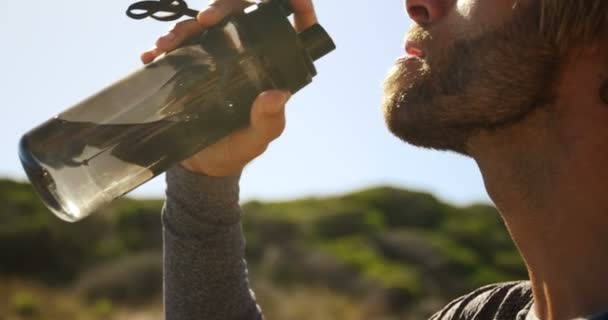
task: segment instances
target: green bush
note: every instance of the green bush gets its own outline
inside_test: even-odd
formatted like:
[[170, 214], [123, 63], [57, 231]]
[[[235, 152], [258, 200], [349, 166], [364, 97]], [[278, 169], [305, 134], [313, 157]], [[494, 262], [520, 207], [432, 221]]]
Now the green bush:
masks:
[[116, 216], [116, 237], [122, 241], [125, 249], [129, 252], [153, 249], [160, 249], [162, 245], [161, 220], [161, 209], [157, 207], [146, 207], [136, 202], [129, 208], [120, 210]]
[[366, 279], [377, 284], [382, 288], [391, 288], [403, 290], [413, 297], [419, 296], [422, 289], [418, 280], [418, 272], [415, 267], [402, 263], [396, 263], [388, 260], [379, 255], [373, 248], [369, 246], [367, 240], [357, 237], [353, 237], [329, 241], [323, 244], [322, 248], [347, 264], [353, 267]]
[[439, 202], [436, 198], [429, 194], [413, 192], [398, 189], [389, 187], [384, 187], [366, 190], [343, 197], [344, 201], [355, 204], [358, 208], [372, 208], [377, 210], [384, 215], [384, 221], [386, 225], [394, 228], [403, 227], [434, 228], [440, 223], [444, 216], [445, 206]]
[[115, 261], [104, 264], [82, 274], [77, 284], [77, 291], [89, 301], [106, 300], [119, 304], [136, 304], [144, 302], [160, 294], [162, 290], [162, 257], [160, 252], [148, 252], [125, 257]]
[[114, 311], [114, 307], [112, 301], [111, 301], [107, 299], [99, 299], [95, 301], [94, 301], [89, 308], [90, 309], [90, 313], [96, 318], [107, 319]]
[[41, 302], [39, 298], [35, 295], [29, 292], [23, 291], [19, 291], [14, 293], [10, 301], [10, 305], [12, 310], [17, 314], [22, 317], [32, 317], [36, 316], [40, 314], [41, 308]]
[[436, 270], [444, 263], [445, 258], [425, 233], [415, 229], [396, 229], [383, 232], [376, 235], [371, 240], [373, 245], [380, 254], [389, 259], [409, 264], [416, 265], [428, 270]]
[[463, 245], [476, 251], [479, 256], [487, 261], [491, 261], [496, 251], [501, 250], [516, 251], [513, 244], [498, 212], [495, 208], [485, 205], [476, 205], [460, 209], [452, 209], [442, 222], [440, 229], [441, 233], [454, 239]]
[[471, 286], [476, 288], [487, 284], [503, 282], [507, 281], [522, 280], [514, 277], [488, 266], [479, 267], [469, 278], [467, 282], [471, 284]]
[[323, 238], [334, 238], [355, 235], [369, 235], [376, 234], [384, 228], [384, 223], [383, 216], [378, 210], [371, 210], [369, 211], [347, 211], [329, 212], [317, 220], [314, 228], [317, 234]]
[[0, 179], [0, 201], [4, 204], [0, 209], [0, 273], [5, 274], [32, 277], [56, 285], [66, 284], [73, 280], [83, 270], [97, 264], [126, 255], [131, 252], [152, 249], [160, 250], [161, 242], [160, 219], [160, 201], [138, 201], [122, 199], [80, 222], [73, 224], [63, 222], [46, 209], [29, 185]]
[[524, 262], [519, 252], [513, 249], [514, 250], [509, 250], [499, 251], [495, 253], [494, 258], [494, 265], [504, 273], [511, 274], [518, 278], [523, 279], [527, 276], [527, 271], [525, 267]]

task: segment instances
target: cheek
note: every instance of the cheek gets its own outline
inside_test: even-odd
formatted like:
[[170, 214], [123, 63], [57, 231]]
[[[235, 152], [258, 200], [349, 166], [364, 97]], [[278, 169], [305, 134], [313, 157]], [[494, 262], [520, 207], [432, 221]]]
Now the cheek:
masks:
[[452, 28], [456, 34], [472, 37], [484, 31], [493, 30], [502, 25], [513, 17], [513, 11], [516, 4], [522, 0], [457, 0], [447, 22]]
[[457, 1], [455, 9], [457, 14], [463, 19], [466, 20], [470, 20], [472, 16], [474, 10], [477, 5], [477, 1], [475, 0], [459, 0], [461, 1]]

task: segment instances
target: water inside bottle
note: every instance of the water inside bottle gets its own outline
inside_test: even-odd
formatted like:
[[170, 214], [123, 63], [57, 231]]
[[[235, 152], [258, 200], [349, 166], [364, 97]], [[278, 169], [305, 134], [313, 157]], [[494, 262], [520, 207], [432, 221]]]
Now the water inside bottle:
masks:
[[[258, 81], [257, 66], [252, 66], [254, 59], [245, 56], [239, 57], [238, 63], [218, 67], [218, 58], [198, 51], [196, 55], [185, 54], [190, 61], [173, 61], [179, 59], [179, 54], [152, 65], [45, 123], [24, 136], [20, 143], [20, 156], [26, 172], [34, 187], [50, 209], [61, 218], [68, 221], [77, 221], [103, 205], [117, 198], [166, 170], [171, 166], [218, 140], [236, 128], [245, 126], [248, 122], [251, 103], [263, 88], [262, 81]], [[144, 90], [145, 95], [132, 95], [135, 90]], [[158, 87], [158, 78], [166, 80]]]

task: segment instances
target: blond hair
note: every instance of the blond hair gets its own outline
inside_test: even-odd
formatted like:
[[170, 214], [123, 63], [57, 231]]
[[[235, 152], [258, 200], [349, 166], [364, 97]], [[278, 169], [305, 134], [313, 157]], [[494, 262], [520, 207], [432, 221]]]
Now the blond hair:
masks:
[[540, 25], [541, 31], [553, 41], [561, 48], [566, 49], [575, 44], [589, 44], [606, 41], [608, 33], [608, 0], [540, 0], [541, 17]]

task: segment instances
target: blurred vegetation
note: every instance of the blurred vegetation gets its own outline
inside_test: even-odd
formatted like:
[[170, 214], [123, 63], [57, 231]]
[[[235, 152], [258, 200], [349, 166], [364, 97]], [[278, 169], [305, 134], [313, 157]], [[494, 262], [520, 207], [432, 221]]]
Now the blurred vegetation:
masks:
[[[526, 278], [525, 269], [495, 208], [485, 205], [457, 207], [439, 201], [431, 195], [382, 186], [338, 197], [312, 198], [276, 203], [249, 202], [243, 205], [245, 216], [244, 224], [252, 282], [267, 319], [425, 319], [456, 297], [485, 284]], [[160, 213], [163, 201], [123, 199], [80, 223], [68, 224], [57, 219], [39, 202], [29, 185], [0, 179], [0, 296], [0, 319], [128, 319], [138, 312], [138, 319], [162, 319], [161, 293], [162, 287], [162, 245]]]

